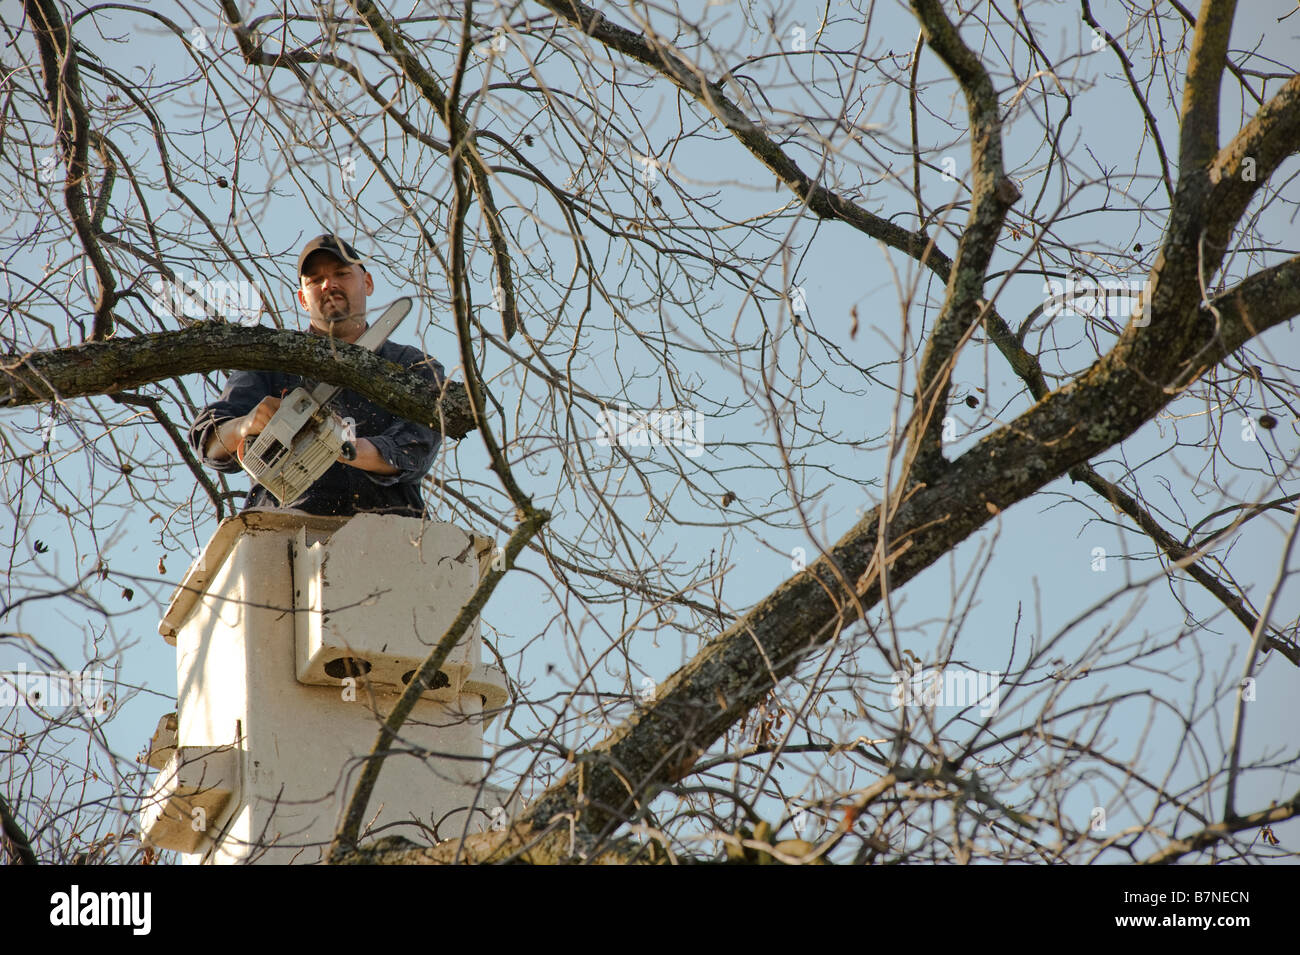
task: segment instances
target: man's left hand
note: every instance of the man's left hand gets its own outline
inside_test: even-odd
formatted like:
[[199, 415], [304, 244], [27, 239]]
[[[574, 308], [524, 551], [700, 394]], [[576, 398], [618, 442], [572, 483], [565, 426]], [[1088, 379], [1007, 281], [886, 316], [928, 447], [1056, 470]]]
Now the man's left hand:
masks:
[[358, 438], [353, 442], [356, 452], [355, 459], [347, 460], [340, 454], [337, 460], [348, 465], [362, 470], [384, 475], [391, 475], [399, 473], [399, 469], [388, 463], [378, 451], [376, 447], [369, 439]]

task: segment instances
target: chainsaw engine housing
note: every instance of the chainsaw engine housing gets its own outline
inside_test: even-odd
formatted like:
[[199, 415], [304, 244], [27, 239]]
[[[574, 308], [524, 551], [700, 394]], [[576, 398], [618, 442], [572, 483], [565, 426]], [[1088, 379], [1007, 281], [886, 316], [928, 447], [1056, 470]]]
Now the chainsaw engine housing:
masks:
[[240, 464], [255, 480], [273, 494], [283, 506], [304, 494], [336, 460], [344, 447], [345, 437], [343, 423], [315, 400], [310, 392], [300, 386], [282, 401], [280, 408], [244, 454]]

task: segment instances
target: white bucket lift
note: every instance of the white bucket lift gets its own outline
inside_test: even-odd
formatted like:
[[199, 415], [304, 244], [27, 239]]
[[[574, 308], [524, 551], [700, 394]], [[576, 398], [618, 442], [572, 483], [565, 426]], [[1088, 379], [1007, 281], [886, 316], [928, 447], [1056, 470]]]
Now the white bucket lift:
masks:
[[[148, 763], [160, 771], [141, 809], [141, 835], [150, 844], [188, 854], [185, 861], [207, 863], [312, 863], [322, 861], [379, 727], [404, 687], [469, 598], [492, 558], [493, 542], [446, 523], [376, 514], [331, 518], [290, 511], [248, 511], [223, 521], [174, 594], [158, 630], [177, 649], [178, 711], [163, 718], [148, 751]], [[486, 830], [502, 813], [504, 794], [484, 784], [483, 731], [507, 700], [505, 674], [483, 661], [476, 619], [406, 720], [370, 801], [366, 821], [369, 831], [423, 842]]]

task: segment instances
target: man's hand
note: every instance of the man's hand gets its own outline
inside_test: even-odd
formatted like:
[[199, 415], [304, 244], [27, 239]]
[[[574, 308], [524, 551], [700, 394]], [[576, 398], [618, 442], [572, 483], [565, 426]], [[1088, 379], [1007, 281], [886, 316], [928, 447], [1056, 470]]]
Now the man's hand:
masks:
[[281, 405], [281, 398], [268, 396], [261, 400], [255, 408], [245, 416], [223, 422], [217, 426], [206, 450], [207, 456], [214, 460], [222, 460], [234, 455], [242, 442], [262, 432]]
[[348, 461], [341, 454], [337, 460], [356, 468], [384, 475], [391, 475], [399, 473], [399, 469], [384, 459], [370, 440], [365, 438], [359, 438], [354, 441], [356, 455], [354, 459]]
[[[262, 399], [256, 407], [246, 415], [223, 422], [216, 428], [207, 448], [207, 456], [214, 460], [223, 460], [235, 454], [240, 444], [254, 437], [263, 431], [281, 405], [281, 398], [269, 396]], [[370, 440], [358, 437], [354, 443], [356, 458], [349, 461], [340, 455], [337, 460], [362, 470], [384, 475], [399, 474], [399, 469], [385, 460]]]

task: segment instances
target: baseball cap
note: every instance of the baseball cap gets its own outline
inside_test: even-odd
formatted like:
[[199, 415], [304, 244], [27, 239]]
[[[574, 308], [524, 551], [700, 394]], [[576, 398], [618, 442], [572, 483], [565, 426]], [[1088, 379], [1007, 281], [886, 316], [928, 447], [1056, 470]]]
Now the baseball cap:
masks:
[[306, 244], [299, 255], [298, 264], [298, 275], [302, 276], [304, 266], [308, 258], [317, 251], [326, 251], [344, 262], [358, 264], [366, 272], [365, 266], [360, 256], [349, 243], [332, 234], [322, 234]]

